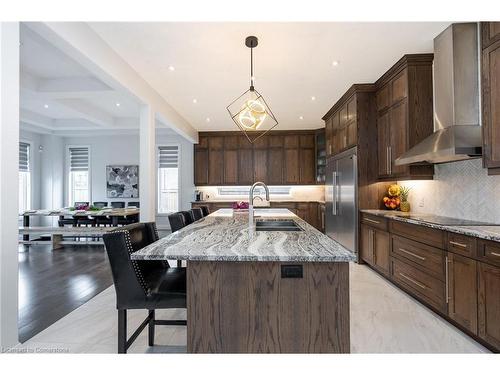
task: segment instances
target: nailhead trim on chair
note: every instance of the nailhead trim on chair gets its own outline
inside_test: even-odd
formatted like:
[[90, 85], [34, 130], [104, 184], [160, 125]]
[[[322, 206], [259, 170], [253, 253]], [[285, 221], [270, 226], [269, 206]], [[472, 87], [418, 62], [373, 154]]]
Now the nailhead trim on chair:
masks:
[[159, 233], [157, 229], [156, 223], [151, 223], [152, 227], [153, 225], [153, 230], [155, 235], [155, 239], [153, 240], [158, 241], [159, 239]]
[[[137, 278], [146, 295], [150, 295], [150, 290], [146, 282], [145, 281], [141, 271], [137, 263], [137, 261], [130, 259], [129, 259], [132, 265]], [[119, 231], [114, 231], [114, 233], [123, 233], [125, 236], [125, 240], [127, 248], [129, 255], [133, 253], [135, 251], [134, 250], [131, 244], [131, 240], [129, 231], [125, 230], [117, 230]]]

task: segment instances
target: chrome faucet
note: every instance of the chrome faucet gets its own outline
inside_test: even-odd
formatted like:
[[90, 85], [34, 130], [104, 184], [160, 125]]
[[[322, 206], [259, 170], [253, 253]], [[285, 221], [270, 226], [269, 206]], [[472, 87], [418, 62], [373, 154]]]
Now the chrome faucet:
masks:
[[254, 225], [254, 212], [253, 203], [254, 199], [253, 195], [254, 191], [257, 186], [262, 186], [265, 190], [266, 195], [266, 199], [269, 203], [270, 201], [270, 197], [269, 190], [267, 186], [267, 185], [262, 182], [255, 182], [250, 189], [249, 196], [249, 225], [252, 226]]

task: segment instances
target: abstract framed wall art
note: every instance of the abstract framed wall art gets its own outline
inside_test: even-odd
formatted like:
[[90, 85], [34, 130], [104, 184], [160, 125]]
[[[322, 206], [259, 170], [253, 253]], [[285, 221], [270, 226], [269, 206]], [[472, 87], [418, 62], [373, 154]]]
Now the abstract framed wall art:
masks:
[[106, 167], [106, 182], [107, 198], [139, 198], [139, 165], [111, 165]]

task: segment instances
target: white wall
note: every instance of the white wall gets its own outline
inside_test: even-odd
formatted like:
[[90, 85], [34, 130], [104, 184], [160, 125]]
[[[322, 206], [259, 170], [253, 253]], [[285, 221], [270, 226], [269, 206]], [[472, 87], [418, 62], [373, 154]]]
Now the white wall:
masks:
[[[413, 213], [428, 213], [452, 217], [483, 221], [491, 223], [500, 224], [500, 176], [488, 176], [487, 170], [483, 168], [481, 159], [472, 160], [436, 165], [434, 180], [430, 181], [409, 181], [400, 183], [412, 187], [409, 198]], [[423, 206], [418, 205], [423, 202]]]
[[[88, 145], [91, 149], [91, 169], [92, 201], [138, 201], [138, 199], [132, 198], [108, 198], [106, 195], [106, 165], [122, 165], [126, 164], [135, 165], [139, 165], [139, 135], [116, 135], [108, 136], [68, 137], [63, 139], [64, 146], [64, 150], [70, 145]], [[181, 186], [180, 199], [180, 209], [190, 209], [190, 203], [193, 199], [194, 192], [193, 161], [193, 144], [178, 135], [157, 130], [157, 134], [156, 139], [157, 145], [176, 144], [180, 145], [181, 151], [180, 161], [181, 167], [181, 171], [180, 182]], [[168, 226], [168, 219], [164, 216], [157, 216], [157, 222], [160, 227]], [[68, 169], [65, 163], [64, 174], [64, 181], [68, 182]], [[64, 197], [64, 205], [68, 205], [68, 196], [67, 188], [65, 188]], [[139, 181], [139, 194], [141, 194], [141, 181]], [[65, 150], [63, 153], [66, 159]]]
[[[41, 198], [40, 202], [41, 208], [45, 209], [60, 208], [65, 206], [63, 198], [65, 185], [64, 174], [64, 145], [63, 138], [55, 135], [42, 135], [40, 141], [44, 151], [40, 154], [41, 160], [40, 164], [41, 172], [40, 182]], [[41, 219], [43, 220], [42, 225], [57, 225], [57, 217], [46, 217]]]

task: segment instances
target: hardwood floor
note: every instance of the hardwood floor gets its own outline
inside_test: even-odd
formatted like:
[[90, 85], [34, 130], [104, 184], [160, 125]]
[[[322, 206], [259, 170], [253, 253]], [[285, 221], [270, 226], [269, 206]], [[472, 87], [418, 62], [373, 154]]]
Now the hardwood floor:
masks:
[[24, 342], [51, 325], [107, 288], [112, 285], [112, 277], [106, 253], [103, 246], [88, 246], [82, 245], [68, 246], [60, 250], [52, 251], [50, 245], [39, 245], [30, 247], [28, 251], [24, 251], [21, 244], [19, 255], [19, 338], [20, 342]]

